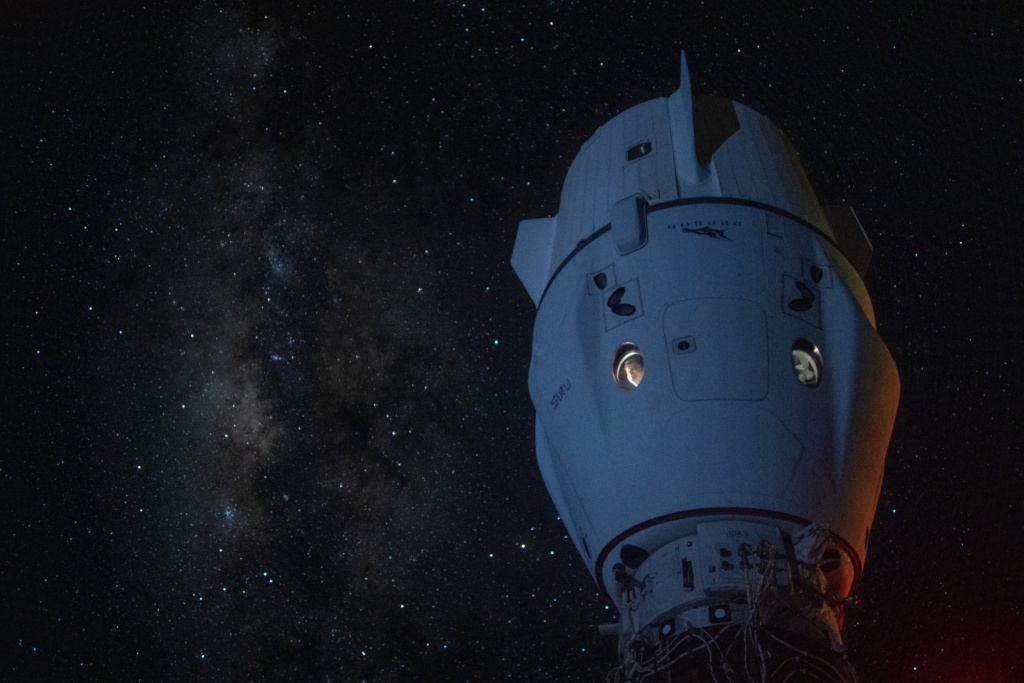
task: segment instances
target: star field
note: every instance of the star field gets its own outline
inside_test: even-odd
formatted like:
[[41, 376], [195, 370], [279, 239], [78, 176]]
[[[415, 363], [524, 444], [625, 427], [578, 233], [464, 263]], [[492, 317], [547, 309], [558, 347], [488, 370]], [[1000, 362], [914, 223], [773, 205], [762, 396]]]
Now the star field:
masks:
[[739, 8], [716, 3], [635, 3], [611, 9], [549, 0], [512, 6], [493, 3], [246, 3], [7, 5], [0, 9], [0, 242], [4, 413], [0, 457], [0, 678], [7, 680], [262, 680], [391, 681], [599, 680], [615, 663], [615, 645], [586, 628], [615, 618], [562, 529], [533, 461], [533, 412], [526, 386], [534, 308], [508, 264], [519, 219], [554, 214], [567, 165], [594, 129], [622, 110], [677, 88], [679, 49], [686, 49], [695, 90], [733, 97], [764, 113], [791, 138], [822, 201], [854, 206], [876, 250], [867, 278], [881, 333], [901, 369], [902, 397], [858, 605], [848, 611], [844, 633], [864, 681], [1012, 681], [1021, 678], [1024, 593], [1011, 553], [1024, 520], [1024, 470], [1020, 442], [1022, 289], [1019, 181], [1024, 155], [1021, 10], [993, 0], [965, 10], [946, 2], [919, 8]]

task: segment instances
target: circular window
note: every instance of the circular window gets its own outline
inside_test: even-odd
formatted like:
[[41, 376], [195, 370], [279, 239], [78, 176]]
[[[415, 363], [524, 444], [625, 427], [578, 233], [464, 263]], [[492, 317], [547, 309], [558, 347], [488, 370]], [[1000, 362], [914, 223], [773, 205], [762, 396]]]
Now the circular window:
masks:
[[616, 383], [623, 389], [630, 390], [638, 386], [643, 379], [644, 371], [644, 363], [643, 356], [638, 347], [632, 343], [626, 343], [620, 346], [615, 356], [613, 367], [613, 375]]
[[794, 372], [799, 382], [808, 387], [815, 387], [819, 385], [822, 377], [823, 363], [819, 349], [812, 343], [805, 339], [800, 339], [795, 342], [791, 352], [791, 359]]

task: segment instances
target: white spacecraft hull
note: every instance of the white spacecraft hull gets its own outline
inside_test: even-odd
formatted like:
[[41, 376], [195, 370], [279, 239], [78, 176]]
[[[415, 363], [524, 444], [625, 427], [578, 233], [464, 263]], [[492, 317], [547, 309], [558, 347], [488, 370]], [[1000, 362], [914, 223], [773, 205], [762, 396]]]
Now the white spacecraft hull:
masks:
[[[899, 393], [896, 366], [875, 330], [872, 307], [861, 278], [871, 250], [850, 208], [821, 208], [789, 143], [763, 116], [736, 102], [691, 99], [684, 60], [680, 91], [625, 111], [598, 130], [577, 156], [566, 179], [557, 217], [522, 221], [511, 261], [538, 308], [528, 383], [537, 414], [537, 462], [556, 507], [587, 566], [621, 612], [620, 652], [627, 677], [639, 677], [638, 649], [693, 630], [768, 620], [790, 633], [802, 631], [784, 612], [797, 612], [837, 650], [842, 602], [860, 579]], [[824, 606], [806, 607], [814, 591], [822, 592]], [[751, 586], [764, 585], [759, 602]]]

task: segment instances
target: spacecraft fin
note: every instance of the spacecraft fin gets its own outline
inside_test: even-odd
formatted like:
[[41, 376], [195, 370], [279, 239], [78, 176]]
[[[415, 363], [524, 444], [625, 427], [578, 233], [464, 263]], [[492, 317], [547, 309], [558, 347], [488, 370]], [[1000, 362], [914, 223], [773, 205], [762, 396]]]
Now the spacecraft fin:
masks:
[[688, 64], [685, 55], [685, 50], [680, 50], [680, 81], [679, 90], [680, 90], [688, 94], [692, 92], [689, 76]]
[[679, 196], [687, 196], [684, 187], [698, 185], [709, 177], [707, 168], [702, 174], [695, 150], [694, 135], [694, 116], [692, 95], [685, 52], [680, 52], [680, 88], [667, 98], [673, 149]]
[[873, 255], [873, 248], [863, 228], [852, 207], [845, 205], [823, 206], [827, 222], [832, 230], [839, 248], [855, 268], [862, 278], [864, 277]]
[[668, 98], [668, 102], [675, 161], [680, 196], [700, 196], [708, 193], [707, 186], [687, 191], [687, 186], [701, 186], [713, 177], [711, 166], [714, 153], [741, 128], [732, 100], [713, 96], [693, 96], [684, 52], [680, 53], [680, 88]]
[[550, 276], [552, 254], [556, 237], [557, 217], [527, 219], [520, 222], [511, 262], [514, 269], [536, 306], [539, 302]]

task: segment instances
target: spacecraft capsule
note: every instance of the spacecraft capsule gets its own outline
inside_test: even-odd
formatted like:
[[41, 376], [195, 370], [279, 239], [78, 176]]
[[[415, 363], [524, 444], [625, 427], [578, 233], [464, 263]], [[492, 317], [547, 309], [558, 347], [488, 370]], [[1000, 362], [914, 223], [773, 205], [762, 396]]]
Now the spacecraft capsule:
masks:
[[850, 207], [821, 207], [789, 142], [763, 115], [726, 98], [692, 97], [684, 55], [679, 91], [632, 107], [598, 129], [570, 164], [556, 216], [521, 221], [511, 264], [537, 307], [528, 387], [536, 410], [536, 449], [539, 468], [559, 515], [593, 577], [619, 610], [619, 680], [658, 680], [683, 670], [701, 682], [729, 670], [768, 681], [799, 665], [815, 681], [854, 681], [841, 641], [842, 608], [861, 575], [898, 399], [900, 381], [892, 358], [876, 331], [872, 306], [862, 280], [872, 249]]

